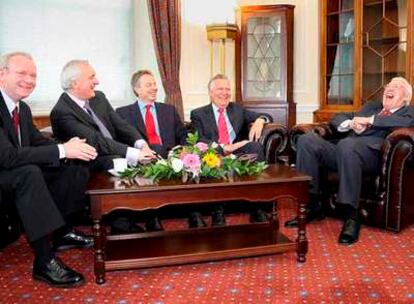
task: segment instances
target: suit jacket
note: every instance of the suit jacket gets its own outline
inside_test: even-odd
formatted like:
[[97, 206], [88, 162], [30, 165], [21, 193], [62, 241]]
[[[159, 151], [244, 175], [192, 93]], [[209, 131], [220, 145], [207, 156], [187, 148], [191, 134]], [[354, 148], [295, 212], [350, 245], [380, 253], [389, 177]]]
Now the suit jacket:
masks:
[[[192, 125], [199, 135], [200, 140], [208, 143], [211, 142], [218, 142], [218, 130], [217, 125], [211, 104], [192, 110], [190, 113]], [[247, 139], [249, 124], [253, 123], [258, 118], [265, 115], [269, 121], [272, 121], [271, 117], [267, 115], [257, 113], [244, 109], [241, 105], [231, 102], [227, 108], [227, 112], [228, 116], [236, 135], [234, 142], [237, 142], [241, 140]]]
[[[187, 133], [183, 123], [180, 118], [174, 106], [162, 103], [155, 102], [155, 104], [160, 135], [162, 141], [162, 145], [165, 151], [168, 151], [177, 145], [185, 145]], [[144, 139], [148, 142], [148, 137], [146, 131], [145, 122], [139, 109], [137, 102], [130, 105], [118, 108], [116, 111], [120, 116], [135, 128], [143, 135]]]
[[20, 121], [21, 147], [19, 144], [17, 135], [14, 130], [11, 118], [5, 102], [0, 92], [0, 169], [9, 169], [28, 164], [35, 164], [45, 166], [60, 166], [59, 155], [59, 151], [57, 147], [57, 143], [43, 136], [33, 124], [31, 111], [28, 105], [20, 100]]
[[89, 101], [90, 106], [97, 116], [107, 128], [113, 139], [104, 137], [91, 117], [72, 100], [67, 93], [63, 93], [52, 110], [50, 117], [53, 131], [55, 136], [61, 140], [66, 141], [75, 136], [82, 138], [86, 138], [87, 143], [95, 147], [99, 156], [114, 155], [118, 155], [125, 157], [128, 146], [134, 147], [135, 141], [142, 138], [140, 133], [126, 122], [116, 113], [103, 93], [96, 90], [96, 96]]
[[414, 106], [405, 106], [388, 116], [384, 116], [382, 117], [377, 115], [383, 108], [382, 102], [376, 101], [371, 101], [364, 105], [359, 112], [344, 113], [340, 113], [333, 117], [330, 123], [336, 130], [343, 121], [348, 119], [352, 119], [356, 116], [369, 117], [374, 115], [374, 120], [372, 125], [367, 130], [360, 134], [356, 133], [351, 129], [346, 136], [363, 137], [369, 147], [378, 150], [380, 150], [385, 137], [395, 128], [400, 127], [414, 127]]

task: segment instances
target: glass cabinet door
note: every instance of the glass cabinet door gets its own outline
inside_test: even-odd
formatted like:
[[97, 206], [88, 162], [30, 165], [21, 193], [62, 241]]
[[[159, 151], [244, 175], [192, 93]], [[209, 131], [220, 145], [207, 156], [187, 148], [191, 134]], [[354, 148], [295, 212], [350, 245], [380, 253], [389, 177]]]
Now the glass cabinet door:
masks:
[[271, 100], [280, 99], [283, 95], [283, 87], [281, 84], [281, 66], [282, 20], [283, 16], [272, 13], [267, 15], [262, 14], [255, 16], [253, 15], [247, 18], [247, 42], [246, 46], [247, 50], [246, 67], [244, 77], [244, 98], [248, 100], [251, 99], [259, 99]]
[[352, 105], [354, 93], [354, 50], [355, 34], [354, 11], [354, 4], [353, 0], [331, 0], [327, 2], [326, 55], [326, 68], [325, 75], [326, 91], [326, 105]]
[[362, 102], [373, 100], [381, 100], [382, 88], [392, 78], [398, 76], [406, 77], [407, 28], [407, 0], [363, 0], [363, 17], [362, 25], [363, 29], [362, 86]]

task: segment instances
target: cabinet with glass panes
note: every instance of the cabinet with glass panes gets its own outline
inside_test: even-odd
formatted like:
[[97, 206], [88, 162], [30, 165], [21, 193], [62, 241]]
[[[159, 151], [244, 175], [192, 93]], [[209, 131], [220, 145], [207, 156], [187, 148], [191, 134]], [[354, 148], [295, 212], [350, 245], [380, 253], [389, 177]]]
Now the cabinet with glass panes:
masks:
[[320, 108], [313, 113], [315, 122], [328, 121], [336, 112], [347, 111], [357, 111], [365, 102], [381, 99], [383, 87], [392, 77], [403, 76], [414, 84], [414, 46], [413, 42], [414, 34], [413, 28], [414, 16], [414, 1], [410, 0], [320, 0], [321, 33], [320, 92]]

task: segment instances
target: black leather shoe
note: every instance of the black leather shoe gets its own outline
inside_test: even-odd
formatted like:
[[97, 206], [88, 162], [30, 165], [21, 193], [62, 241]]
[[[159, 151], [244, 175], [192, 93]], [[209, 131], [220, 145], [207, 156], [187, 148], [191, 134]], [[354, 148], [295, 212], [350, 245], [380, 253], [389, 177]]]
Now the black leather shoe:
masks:
[[207, 225], [204, 220], [201, 213], [199, 212], [192, 212], [189, 217], [188, 220], [189, 229], [190, 228], [197, 228], [206, 227]]
[[253, 223], [258, 222], [256, 223], [264, 222], [268, 221], [268, 217], [266, 213], [263, 209], [260, 208], [250, 213], [250, 222]]
[[[309, 223], [315, 220], [319, 221], [324, 219], [326, 217], [324, 213], [322, 212], [321, 208], [319, 208], [314, 210], [314, 209], [309, 210], [306, 215], [305, 218], [306, 223]], [[284, 225], [286, 227], [291, 228], [298, 227], [298, 216], [296, 216], [296, 217], [292, 219], [285, 222]]]
[[218, 208], [218, 209], [213, 211], [211, 217], [212, 215], [212, 226], [216, 226], [214, 227], [221, 226], [225, 226], [226, 224], [226, 220], [224, 215], [224, 211], [223, 208]]
[[53, 257], [50, 261], [43, 265], [36, 265], [36, 260], [33, 267], [33, 279], [37, 280], [42, 281], [54, 287], [67, 288], [79, 286], [85, 282], [83, 275], [71, 269], [62, 262], [58, 257]]
[[164, 228], [161, 222], [158, 217], [154, 217], [146, 222], [145, 227], [147, 231], [163, 231], [164, 229]]
[[359, 220], [357, 220], [350, 218], [345, 221], [340, 234], [339, 237], [338, 243], [344, 245], [350, 245], [358, 241], [360, 228], [361, 225]]
[[74, 248], [89, 248], [93, 246], [94, 244], [93, 238], [89, 236], [87, 236], [83, 233], [79, 231], [72, 230], [70, 232], [55, 240], [54, 239], [53, 248], [55, 251], [59, 251], [66, 250]]

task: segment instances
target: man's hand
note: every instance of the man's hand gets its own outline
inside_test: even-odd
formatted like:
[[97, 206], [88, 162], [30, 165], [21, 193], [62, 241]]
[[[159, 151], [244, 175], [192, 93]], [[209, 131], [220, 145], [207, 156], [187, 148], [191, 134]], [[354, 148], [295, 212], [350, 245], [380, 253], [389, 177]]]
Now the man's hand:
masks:
[[249, 140], [252, 141], [258, 141], [261, 135], [264, 125], [266, 121], [262, 118], [257, 118], [250, 129], [249, 134]]
[[140, 151], [138, 156], [138, 160], [142, 163], [148, 162], [149, 161], [155, 158], [156, 158], [156, 153], [152, 150], [150, 149], [148, 145], [144, 145], [139, 151]]
[[63, 147], [65, 151], [65, 157], [68, 159], [78, 159], [86, 161], [94, 160], [97, 156], [97, 153], [95, 148], [86, 143], [86, 139], [79, 139], [78, 137], [74, 137], [67, 142], [63, 144]]
[[362, 133], [372, 124], [372, 120], [371, 117], [354, 117], [352, 121], [351, 122], [350, 126], [357, 134], [361, 134]]
[[223, 150], [225, 155], [233, 153], [235, 151], [243, 146], [249, 142], [249, 140], [244, 140], [236, 143], [230, 144], [228, 144], [223, 146]]

